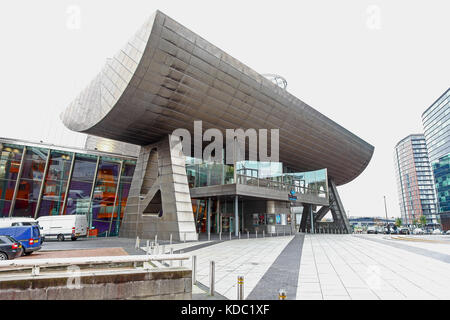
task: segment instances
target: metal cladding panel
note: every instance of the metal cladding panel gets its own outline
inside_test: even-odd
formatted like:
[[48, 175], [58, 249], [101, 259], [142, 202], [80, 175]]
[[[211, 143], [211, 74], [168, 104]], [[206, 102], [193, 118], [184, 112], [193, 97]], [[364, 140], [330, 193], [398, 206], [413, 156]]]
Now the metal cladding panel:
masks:
[[[103, 71], [75, 100], [61, 116], [64, 123], [69, 129], [139, 145], [147, 145], [158, 141], [178, 128], [185, 128], [193, 133], [193, 121], [203, 120], [203, 129], [216, 128], [221, 130], [242, 128], [267, 129], [280, 129], [280, 161], [299, 171], [306, 171], [327, 168], [329, 175], [339, 186], [354, 179], [367, 167], [375, 148], [286, 91], [162, 13], [157, 11], [144, 25], [130, 42], [112, 59], [108, 61]], [[270, 136], [267, 147], [270, 153]]]

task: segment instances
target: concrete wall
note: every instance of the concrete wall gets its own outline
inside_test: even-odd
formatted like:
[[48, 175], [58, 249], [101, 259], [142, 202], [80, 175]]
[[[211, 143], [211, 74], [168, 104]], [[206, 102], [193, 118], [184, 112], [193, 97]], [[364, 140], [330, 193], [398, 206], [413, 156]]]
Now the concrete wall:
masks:
[[67, 274], [35, 276], [22, 276], [0, 281], [0, 300], [110, 300], [137, 299], [190, 300], [192, 296], [192, 271], [185, 268], [175, 268], [162, 270], [141, 270], [123, 271], [114, 273], [108, 272], [92, 274], [85, 274], [80, 276], [79, 288], [69, 288], [67, 284], [75, 286], [76, 282]]

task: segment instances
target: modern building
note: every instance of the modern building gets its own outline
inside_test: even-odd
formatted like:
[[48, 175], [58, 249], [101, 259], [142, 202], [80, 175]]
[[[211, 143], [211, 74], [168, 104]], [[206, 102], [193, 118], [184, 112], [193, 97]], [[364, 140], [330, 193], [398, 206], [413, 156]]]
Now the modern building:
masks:
[[444, 93], [423, 113], [422, 118], [430, 162], [433, 170], [434, 180], [436, 190], [438, 209], [442, 226], [446, 230], [450, 230], [450, 169], [449, 165], [450, 151], [450, 88]]
[[[322, 219], [330, 210], [334, 220], [329, 226], [337, 232], [351, 232], [348, 220], [336, 187], [351, 182], [365, 170], [372, 156], [374, 147], [286, 91], [286, 81], [281, 81], [282, 86], [259, 74], [158, 10], [113, 58], [108, 60], [102, 71], [74, 101], [61, 116], [65, 125], [72, 130], [141, 146], [120, 231], [120, 236], [148, 238], [158, 235], [159, 239], [168, 239], [172, 234], [175, 239], [196, 240], [200, 231], [209, 234], [216, 232], [269, 232], [294, 227], [298, 208], [301, 212], [300, 230], [316, 230]], [[247, 148], [252, 138], [250, 130], [279, 129], [278, 134], [272, 132], [265, 145], [261, 134], [259, 141], [260, 152], [256, 158], [237, 156], [242, 144], [234, 138], [228, 143], [221, 142], [215, 152], [222, 148], [226, 150], [226, 157], [211, 161], [200, 156], [209, 146], [203, 133], [215, 129], [224, 136], [228, 129], [244, 129], [249, 142], [244, 144]], [[195, 121], [202, 121], [202, 129], [197, 131]], [[224, 160], [229, 156], [234, 160], [230, 163]], [[261, 151], [266, 146], [265, 155]]]
[[79, 214], [87, 215], [92, 236], [118, 235], [126, 204], [136, 163], [136, 158], [110, 153], [90, 151], [11, 139], [0, 138], [0, 217], [30, 217], [35, 218], [52, 215]]
[[129, 156], [138, 157], [140, 150], [140, 146], [122, 142], [100, 137], [89, 135], [87, 134], [84, 148], [87, 150], [92, 150], [96, 151], [113, 153], [118, 154]]
[[426, 144], [424, 135], [420, 134], [414, 134], [408, 136], [400, 141], [395, 148], [394, 158], [399, 199], [399, 203], [403, 224], [411, 225], [419, 223], [421, 215], [425, 215], [427, 221], [427, 225], [435, 225], [438, 223], [436, 213], [436, 202], [434, 190], [433, 178], [427, 152]]

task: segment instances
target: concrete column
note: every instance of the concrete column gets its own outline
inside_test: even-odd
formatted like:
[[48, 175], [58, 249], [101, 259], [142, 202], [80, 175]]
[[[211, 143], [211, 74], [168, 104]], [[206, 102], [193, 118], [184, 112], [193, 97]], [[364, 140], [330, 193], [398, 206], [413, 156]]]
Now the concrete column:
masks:
[[238, 236], [239, 234], [239, 229], [240, 225], [239, 220], [238, 200], [238, 196], [236, 194], [235, 199], [235, 236]]
[[310, 216], [311, 222], [310, 226], [311, 228], [311, 232], [312, 234], [316, 233], [314, 231], [314, 215], [312, 205], [310, 207]]

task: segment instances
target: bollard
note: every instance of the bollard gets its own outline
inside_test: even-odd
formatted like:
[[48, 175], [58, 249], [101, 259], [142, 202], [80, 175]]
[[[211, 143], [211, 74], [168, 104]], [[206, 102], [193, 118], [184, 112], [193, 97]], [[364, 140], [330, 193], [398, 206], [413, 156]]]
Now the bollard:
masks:
[[196, 279], [197, 263], [197, 256], [193, 255], [195, 256], [192, 256], [192, 284], [195, 285], [196, 283]]
[[162, 254], [165, 255], [165, 245], [162, 245]]
[[210, 295], [213, 296], [214, 296], [215, 286], [215, 263], [214, 261], [210, 261], [210, 278], [209, 276], [210, 284]]
[[257, 238], [258, 232], [259, 231], [255, 230], [256, 231], [255, 236], [255, 238]]
[[249, 240], [249, 231], [247, 231], [247, 236]]
[[229, 240], [232, 240], [232, 234], [230, 230], [229, 235]]
[[286, 290], [284, 289], [280, 289], [279, 292], [279, 300], [286, 300], [287, 295], [286, 294]]
[[[180, 259], [179, 262], [179, 266], [182, 267], [183, 265], [183, 260]], [[184, 253], [184, 251], [182, 250], [180, 250], [180, 255]]]
[[186, 243], [186, 234], [185, 232], [183, 238], [184, 236], [184, 243]]
[[146, 245], [146, 254], [148, 255], [150, 252], [150, 242], [151, 241], [147, 240]]
[[140, 247], [140, 240], [138, 235], [136, 238], [135, 249], [139, 249]]
[[265, 238], [265, 230], [263, 230], [263, 238]]
[[[170, 254], [172, 257], [173, 253], [173, 249], [171, 246], [170, 250]], [[170, 266], [171, 268], [173, 264], [173, 260], [170, 260]]]
[[222, 232], [220, 232], [219, 235], [219, 241], [223, 240], [222, 239], [222, 235], [221, 237]]
[[169, 244], [172, 245], [172, 232], [170, 235], [170, 240]]
[[278, 228], [276, 231], [276, 235], [278, 238]]
[[237, 300], [244, 300], [244, 277], [242, 276], [238, 276], [237, 279], [237, 284], [238, 282], [237, 289]]
[[211, 239], [211, 235], [209, 231], [208, 233], [208, 241], [212, 240]]
[[159, 242], [157, 241], [158, 239], [157, 233], [155, 236], [155, 245]]

